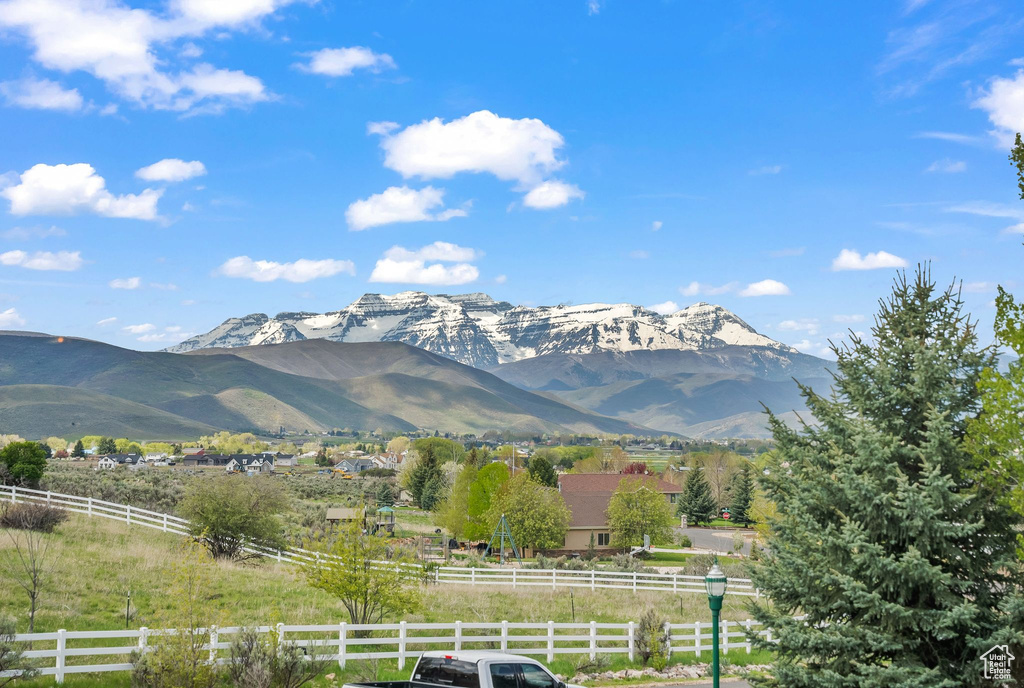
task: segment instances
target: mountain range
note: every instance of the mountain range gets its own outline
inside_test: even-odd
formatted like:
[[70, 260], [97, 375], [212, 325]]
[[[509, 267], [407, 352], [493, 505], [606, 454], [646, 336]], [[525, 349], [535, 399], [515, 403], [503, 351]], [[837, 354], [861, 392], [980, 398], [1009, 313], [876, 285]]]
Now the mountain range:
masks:
[[0, 430], [28, 436], [106, 434], [144, 438], [184, 438], [219, 430], [320, 432], [334, 428], [401, 431], [420, 429], [479, 434], [489, 429], [523, 433], [646, 434], [674, 433], [702, 437], [765, 437], [764, 405], [792, 420], [805, 408], [793, 378], [823, 389], [831, 383], [828, 363], [759, 334], [740, 318], [720, 306], [699, 303], [666, 316], [629, 303], [524, 307], [496, 301], [484, 294], [442, 295], [406, 292], [391, 296], [368, 293], [344, 309], [324, 314], [288, 313], [231, 318], [207, 334], [194, 337], [164, 352], [139, 352], [89, 340], [19, 332], [0, 333]]
[[486, 294], [436, 295], [410, 291], [392, 295], [366, 294], [341, 310], [325, 313], [287, 312], [271, 317], [261, 313], [229, 319], [207, 333], [186, 340], [166, 350], [179, 353], [208, 348], [227, 348], [318, 339], [340, 342], [400, 341], [484, 370], [505, 363], [554, 354], [585, 354], [601, 352], [654, 351], [699, 351], [734, 345], [760, 347], [793, 354], [794, 349], [760, 334], [734, 314], [721, 307], [701, 302], [666, 316], [632, 304], [593, 304], [529, 307], [496, 301]]

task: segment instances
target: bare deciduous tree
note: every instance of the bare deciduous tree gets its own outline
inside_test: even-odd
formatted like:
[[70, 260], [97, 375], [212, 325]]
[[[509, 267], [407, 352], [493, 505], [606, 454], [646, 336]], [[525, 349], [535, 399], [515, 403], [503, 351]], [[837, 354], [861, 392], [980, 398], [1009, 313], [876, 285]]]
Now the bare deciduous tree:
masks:
[[52, 534], [31, 530], [22, 530], [4, 527], [3, 531], [10, 546], [0, 559], [0, 578], [7, 580], [24, 590], [29, 599], [28, 633], [34, 632], [34, 621], [43, 595], [49, 589], [58, 570], [60, 562], [59, 552], [55, 546], [55, 539]]

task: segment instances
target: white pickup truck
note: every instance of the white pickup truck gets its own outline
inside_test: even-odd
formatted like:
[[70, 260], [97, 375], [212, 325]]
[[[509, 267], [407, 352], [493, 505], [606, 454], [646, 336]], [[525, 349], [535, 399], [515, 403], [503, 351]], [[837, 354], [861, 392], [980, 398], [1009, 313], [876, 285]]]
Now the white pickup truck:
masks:
[[582, 688], [561, 681], [536, 660], [516, 655], [484, 651], [462, 651], [458, 652], [428, 651], [419, 658], [409, 681], [397, 681], [366, 683], [346, 683], [344, 688], [475, 688]]

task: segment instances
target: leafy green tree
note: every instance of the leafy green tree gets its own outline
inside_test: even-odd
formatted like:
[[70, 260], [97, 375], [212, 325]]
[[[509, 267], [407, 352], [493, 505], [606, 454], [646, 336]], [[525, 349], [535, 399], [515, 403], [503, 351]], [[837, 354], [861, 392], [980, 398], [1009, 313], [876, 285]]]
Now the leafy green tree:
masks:
[[416, 439], [413, 443], [413, 448], [422, 455], [429, 448], [437, 459], [439, 464], [449, 461], [461, 461], [466, 452], [464, 447], [459, 443], [449, 439], [437, 437]]
[[738, 523], [742, 522], [744, 526], [748, 525], [752, 519], [751, 515], [754, 495], [754, 486], [749, 466], [735, 474], [732, 482], [730, 510], [730, 516], [732, 520]]
[[38, 442], [24, 441], [11, 443], [0, 449], [0, 462], [5, 468], [0, 474], [6, 476], [10, 484], [31, 487], [37, 486], [46, 469], [46, 451]]
[[462, 537], [466, 529], [468, 518], [470, 488], [477, 476], [478, 471], [475, 464], [471, 462], [472, 450], [457, 476], [446, 500], [440, 506], [435, 513], [434, 522], [457, 539]]
[[470, 539], [483, 539], [489, 537], [493, 529], [488, 523], [486, 515], [490, 508], [493, 497], [505, 482], [509, 480], [510, 475], [508, 467], [504, 463], [497, 462], [488, 464], [479, 470], [470, 486], [467, 501], [467, 520], [465, 528], [465, 536]]
[[611, 497], [607, 510], [608, 525], [612, 535], [612, 546], [623, 548], [642, 545], [646, 534], [650, 538], [651, 544], [658, 545], [671, 544], [673, 539], [673, 527], [675, 521], [671, 505], [663, 494], [653, 487], [654, 480], [638, 477], [624, 477]]
[[535, 483], [527, 473], [520, 473], [502, 484], [493, 497], [487, 515], [487, 523], [492, 533], [503, 514], [517, 546], [544, 550], [563, 547], [571, 516], [568, 508], [558, 490]]
[[320, 447], [317, 452], [315, 458], [315, 465], [323, 467], [332, 465], [329, 458], [325, 447]]
[[104, 455], [117, 453], [117, 447], [116, 442], [113, 438], [103, 437], [98, 441], [97, 448], [97, 454]]
[[243, 548], [248, 545], [256, 545], [273, 549], [284, 547], [282, 524], [279, 517], [288, 507], [287, 496], [281, 484], [268, 478], [225, 475], [194, 482], [183, 499], [179, 509], [183, 517], [189, 520], [191, 534], [203, 542], [214, 558], [245, 559], [255, 556], [245, 552]]
[[702, 522], [708, 523], [717, 516], [718, 510], [710, 488], [703, 474], [703, 468], [699, 465], [695, 464], [688, 473], [684, 485], [684, 490], [677, 508], [677, 514], [686, 515], [688, 524], [698, 524]]
[[750, 607], [757, 620], [773, 629], [773, 643], [754, 638], [755, 644], [777, 656], [769, 685], [800, 687], [980, 686], [979, 656], [1000, 641], [1020, 642], [1024, 611], [1020, 599], [1021, 571], [1014, 547], [1021, 518], [1002, 499], [997, 485], [971, 477], [996, 467], [969, 454], [964, 439], [968, 420], [980, 410], [979, 379], [994, 359], [990, 350], [979, 348], [977, 335], [954, 288], [938, 291], [926, 269], [919, 269], [916, 277], [898, 276], [890, 299], [881, 302], [870, 342], [852, 334], [850, 343], [834, 349], [838, 374], [828, 397], [801, 388], [816, 425], [794, 430], [772, 414], [768, 417], [777, 447], [767, 474], [759, 478], [778, 511], [772, 519], [767, 551], [751, 570], [752, 580], [771, 602], [754, 602]]
[[115, 440], [115, 445], [117, 453], [129, 453], [142, 454], [142, 448], [140, 444], [127, 438], [120, 438]]
[[75, 444], [72, 451], [71, 456], [77, 458], [81, 458], [85, 456], [85, 448], [82, 440], [78, 440]]
[[542, 456], [535, 456], [529, 461], [528, 471], [531, 479], [539, 484], [551, 487], [556, 487], [558, 482], [556, 474], [549, 460]]
[[411, 562], [400, 548], [393, 548], [384, 537], [363, 534], [359, 523], [353, 522], [341, 531], [333, 543], [327, 544], [324, 540], [314, 544], [317, 549], [334, 556], [321, 557], [305, 566], [303, 570], [308, 584], [339, 599], [348, 612], [352, 624], [380, 624], [387, 616], [396, 617], [416, 611], [420, 603], [419, 586], [414, 573], [401, 565]]

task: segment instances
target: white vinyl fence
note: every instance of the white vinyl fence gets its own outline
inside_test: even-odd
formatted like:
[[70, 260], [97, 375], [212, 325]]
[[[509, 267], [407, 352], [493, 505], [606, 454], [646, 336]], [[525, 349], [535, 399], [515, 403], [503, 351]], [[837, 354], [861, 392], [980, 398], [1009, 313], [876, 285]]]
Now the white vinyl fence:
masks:
[[[705, 594], [704, 577], [667, 573], [614, 572], [597, 570], [584, 570], [493, 568], [470, 568], [443, 566], [430, 569], [430, 580], [437, 583], [480, 585], [520, 586], [563, 587], [598, 589], [625, 589], [635, 591], [688, 592]], [[70, 511], [96, 517], [102, 517], [182, 535], [189, 535], [189, 521], [164, 513], [96, 499], [10, 486], [0, 486], [0, 499], [21, 502], [43, 503]], [[326, 555], [303, 549], [273, 550], [257, 546], [245, 547], [247, 552], [285, 563], [304, 564]], [[749, 579], [730, 578], [726, 595], [759, 597], [760, 593]]]
[[[347, 661], [376, 659], [396, 659], [400, 670], [426, 650], [489, 650], [542, 657], [551, 663], [557, 655], [575, 655], [624, 654], [634, 660], [636, 623], [565, 623], [461, 622], [427, 623], [296, 625], [280, 624], [258, 628], [260, 632], [277, 634], [278, 641], [299, 646], [308, 655], [338, 663], [343, 669]], [[41, 664], [40, 674], [53, 676], [60, 684], [68, 674], [128, 671], [132, 668], [129, 655], [134, 651], [146, 652], [158, 635], [175, 632], [141, 628], [137, 630], [37, 633], [16, 635], [16, 642], [31, 643], [31, 648], [23, 654]], [[709, 621], [683, 624], [666, 624], [671, 654], [694, 654], [698, 657], [711, 649], [712, 625]], [[720, 646], [722, 651], [735, 650], [751, 652], [750, 633], [771, 640], [771, 631], [749, 619], [743, 622], [721, 621]], [[208, 662], [228, 663], [232, 637], [244, 629], [238, 627], [212, 628], [199, 631], [210, 636], [203, 646]]]

